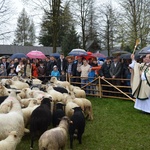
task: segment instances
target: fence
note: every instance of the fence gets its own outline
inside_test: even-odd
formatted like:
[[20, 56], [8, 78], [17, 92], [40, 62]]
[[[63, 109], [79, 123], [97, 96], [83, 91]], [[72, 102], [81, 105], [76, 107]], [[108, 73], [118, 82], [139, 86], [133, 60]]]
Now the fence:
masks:
[[[115, 78], [117, 79], [107, 78], [103, 79], [99, 76], [95, 78], [91, 78], [92, 81], [87, 83], [81, 83], [81, 79], [85, 79], [83, 77], [75, 76], [65, 76], [65, 80], [67, 80], [71, 83], [69, 84], [75, 85], [80, 87], [84, 90], [86, 91], [86, 95], [89, 96], [94, 96], [102, 98], [117, 98], [127, 100], [131, 100], [135, 101], [135, 100], [132, 96], [131, 92], [130, 79], [123, 79]], [[6, 78], [5, 79], [11, 78], [13, 77], [7, 76], [0, 76], [0, 79]], [[48, 80], [50, 80], [51, 76], [46, 76], [42, 78], [44, 78]]]
[[[85, 78], [74, 76], [70, 76], [69, 78], [69, 82], [74, 85], [80, 86], [82, 89], [86, 91], [86, 95], [90, 96], [94, 96], [102, 98], [104, 97], [107, 98], [117, 98], [127, 100], [131, 100], [135, 101], [135, 100], [132, 96], [130, 83], [130, 79], [123, 79], [115, 78], [117, 79], [108, 78], [102, 79], [100, 76], [93, 79], [92, 77], [92, 82], [85, 83], [81, 83], [81, 80]], [[79, 82], [76, 82], [77, 81]]]

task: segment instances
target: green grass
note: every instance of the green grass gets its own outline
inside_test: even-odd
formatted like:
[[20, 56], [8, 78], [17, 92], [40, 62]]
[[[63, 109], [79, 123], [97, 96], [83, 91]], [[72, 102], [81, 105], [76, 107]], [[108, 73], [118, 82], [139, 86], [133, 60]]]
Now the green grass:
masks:
[[[87, 121], [86, 124], [85, 132], [83, 135], [82, 141], [82, 145], [79, 145], [77, 140], [73, 142], [74, 146], [74, 150], [146, 150], [150, 149], [150, 115], [144, 114], [137, 110], [133, 108], [134, 104], [135, 103], [131, 101], [112, 99], [102, 99], [90, 97], [87, 99], [90, 99], [92, 103], [93, 107], [94, 119], [93, 121]], [[18, 145], [17, 150], [25, 150], [29, 149], [30, 145], [30, 139], [29, 135], [26, 135], [22, 140], [20, 144]], [[35, 141], [34, 150], [38, 150], [38, 143], [36, 142]], [[68, 150], [69, 148], [69, 141], [65, 149]]]

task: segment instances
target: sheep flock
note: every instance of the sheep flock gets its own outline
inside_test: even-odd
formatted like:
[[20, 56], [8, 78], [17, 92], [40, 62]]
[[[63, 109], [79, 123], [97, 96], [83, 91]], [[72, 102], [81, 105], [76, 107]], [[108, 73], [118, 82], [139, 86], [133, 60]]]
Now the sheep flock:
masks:
[[[87, 120], [93, 120], [93, 116], [92, 105], [90, 101], [86, 98], [86, 94], [84, 90], [77, 86], [70, 85], [70, 83], [66, 81], [59, 81], [56, 77], [52, 77], [47, 83], [43, 84], [41, 80], [37, 79], [26, 79], [19, 77], [15, 76], [10, 79], [1, 79], [0, 84], [0, 141], [0, 149], [5, 150], [15, 150], [17, 146], [20, 142], [23, 142], [22, 138], [25, 134], [29, 134], [31, 139], [29, 149], [34, 149], [33, 141], [38, 140], [38, 144], [39, 150], [54, 150], [75, 149], [75, 145], [73, 145], [73, 141], [76, 137], [80, 144], [85, 142], [81, 140], [84, 135], [85, 125]], [[70, 142], [70, 147], [67, 147], [66, 145], [68, 138]]]

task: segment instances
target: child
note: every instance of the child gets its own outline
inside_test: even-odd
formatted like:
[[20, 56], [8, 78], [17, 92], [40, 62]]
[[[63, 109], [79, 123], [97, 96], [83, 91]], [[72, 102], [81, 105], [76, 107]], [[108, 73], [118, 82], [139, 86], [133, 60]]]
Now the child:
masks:
[[60, 76], [60, 71], [59, 73], [58, 69], [56, 65], [53, 66], [53, 71], [51, 72], [51, 76], [53, 76], [57, 78], [58, 80]]
[[60, 81], [66, 81], [66, 75], [64, 71], [62, 70], [61, 72]]
[[15, 73], [15, 69], [13, 67], [10, 71], [10, 72], [8, 76], [16, 76], [18, 74]]

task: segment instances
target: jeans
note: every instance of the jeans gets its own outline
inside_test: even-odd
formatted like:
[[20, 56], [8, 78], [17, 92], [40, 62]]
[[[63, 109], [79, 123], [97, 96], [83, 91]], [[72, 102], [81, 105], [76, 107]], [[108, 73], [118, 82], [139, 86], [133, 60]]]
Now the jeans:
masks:
[[[88, 79], [81, 79], [81, 87], [82, 87], [88, 83], [89, 82]], [[89, 87], [87, 85], [85, 89], [87, 90], [85, 90], [88, 95], [89, 91], [89, 89], [88, 91]]]

